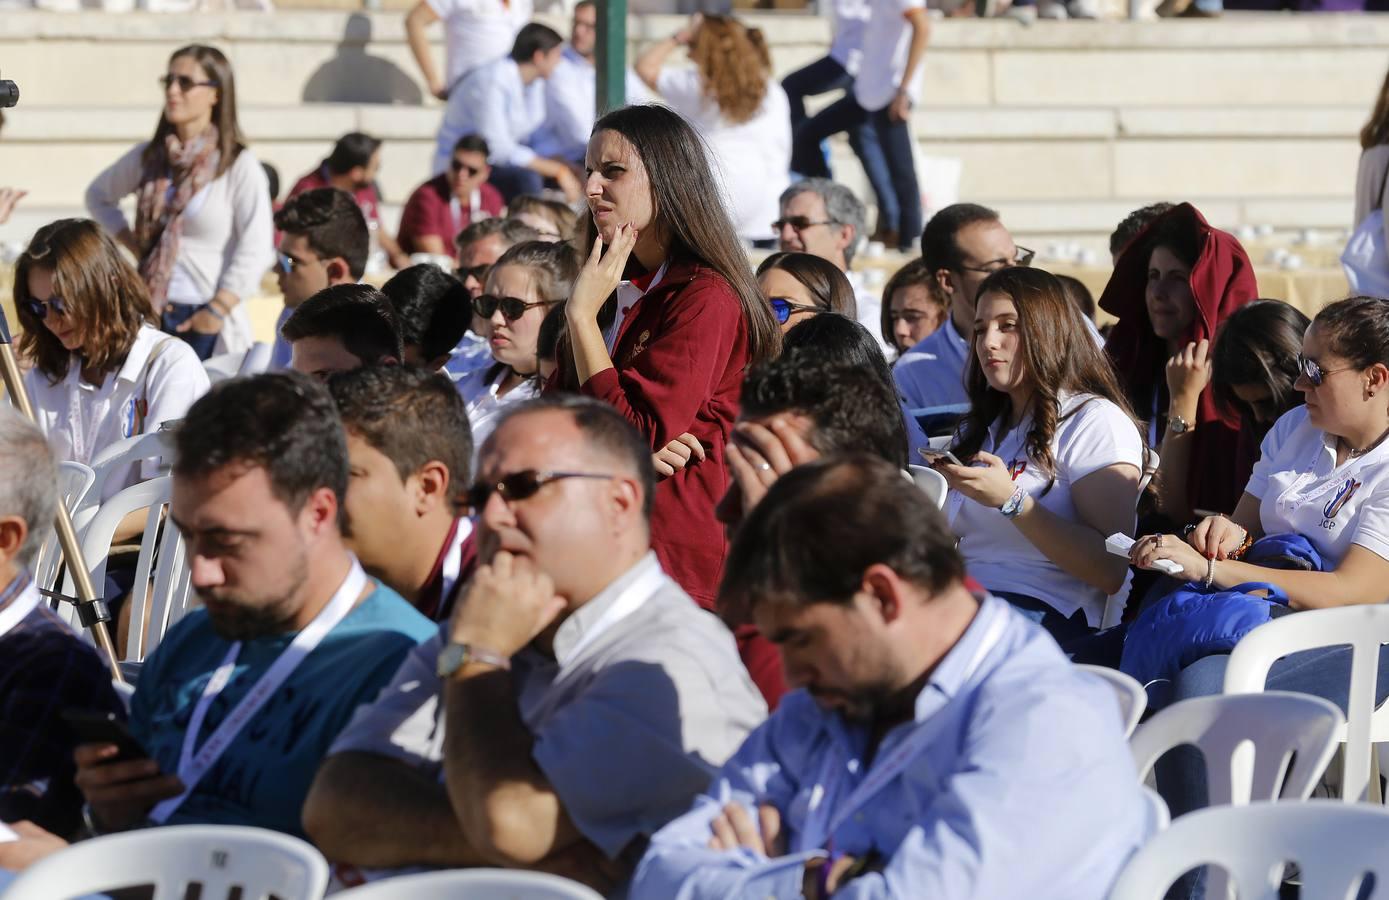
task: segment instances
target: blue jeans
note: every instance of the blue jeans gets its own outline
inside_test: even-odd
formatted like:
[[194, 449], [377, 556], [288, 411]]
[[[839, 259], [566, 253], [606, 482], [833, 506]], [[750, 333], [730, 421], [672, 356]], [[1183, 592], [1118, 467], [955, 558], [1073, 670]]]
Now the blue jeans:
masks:
[[161, 318], [162, 330], [183, 340], [191, 346], [200, 360], [206, 360], [213, 355], [219, 334], [204, 334], [191, 330], [179, 333], [176, 329], [204, 307], [200, 305], [176, 303], [167, 303]]
[[[1350, 679], [1351, 653], [1349, 647], [1331, 647], [1305, 651], [1289, 655], [1273, 663], [1266, 680], [1266, 690], [1292, 691], [1317, 696], [1336, 704], [1344, 713], [1347, 709]], [[1162, 757], [1155, 767], [1157, 786], [1174, 818], [1207, 805], [1205, 767], [1199, 751], [1189, 746], [1175, 749]], [[1220, 654], [1202, 658], [1181, 671], [1174, 685], [1173, 701], [1222, 693], [1229, 655]], [[1205, 871], [1184, 875], [1168, 893], [1168, 899], [1204, 897]], [[1377, 705], [1389, 697], [1389, 646], [1381, 647], [1376, 694]]]
[[[897, 225], [901, 212], [888, 161], [877, 130], [870, 125], [868, 112], [861, 107], [850, 92], [809, 119], [796, 120], [793, 103], [793, 140], [791, 169], [802, 176], [830, 178], [831, 173], [820, 143], [837, 133], [847, 132], [850, 145], [858, 158], [877, 200], [879, 227], [900, 231]], [[902, 237], [914, 242], [920, 231], [919, 224], [916, 232]], [[803, 116], [805, 107], [798, 99]]]
[[[895, 193], [896, 220], [889, 220], [888, 227], [899, 233], [899, 250], [911, 251], [923, 229], [920, 189], [915, 170], [909, 121], [893, 121], [889, 115], [889, 109], [885, 108], [869, 113], [869, 123], [886, 162], [890, 179], [891, 190]], [[882, 209], [881, 195], [878, 201]]]
[[542, 192], [545, 180], [541, 174], [531, 169], [514, 165], [493, 164], [488, 181], [501, 193], [505, 202], [509, 204], [514, 198], [523, 194], [532, 194]]
[[1021, 615], [1042, 627], [1063, 647], [1070, 642], [1093, 634], [1094, 630], [1089, 627], [1083, 610], [1078, 610], [1068, 618], [1041, 600], [1025, 595], [1011, 592], [991, 591], [993, 595], [1009, 602]]

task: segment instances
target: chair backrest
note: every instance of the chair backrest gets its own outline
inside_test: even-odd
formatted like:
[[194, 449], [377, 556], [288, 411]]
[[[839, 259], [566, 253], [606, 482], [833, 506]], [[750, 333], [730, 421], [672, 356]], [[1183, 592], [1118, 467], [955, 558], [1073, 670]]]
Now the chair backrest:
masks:
[[95, 475], [95, 481], [90, 493], [99, 503], [105, 492], [106, 481], [111, 477], [125, 473], [134, 463], [149, 459], [164, 460], [172, 451], [172, 431], [158, 429], [152, 432], [134, 436], [112, 444], [107, 447], [92, 460], [91, 465]]
[[1158, 712], [1135, 733], [1129, 743], [1142, 779], [1161, 756], [1177, 746], [1190, 745], [1200, 750], [1204, 758], [1209, 805], [1246, 805], [1252, 801], [1307, 800], [1333, 755], [1344, 719], [1336, 705], [1315, 696], [1285, 692], [1271, 692], [1255, 694], [1232, 694], [1198, 697], [1178, 702]]
[[1243, 806], [1212, 807], [1182, 816], [1140, 848], [1126, 865], [1109, 896], [1109, 900], [1161, 900], [1177, 877], [1201, 865], [1215, 865], [1227, 870], [1240, 900], [1278, 900], [1284, 862], [1295, 862], [1300, 870], [1302, 898], [1355, 898], [1354, 888], [1365, 873], [1374, 873], [1378, 896], [1389, 881], [1389, 811], [1372, 805], [1348, 805], [1332, 801], [1312, 800], [1300, 803], [1261, 802]]
[[601, 895], [586, 886], [555, 875], [517, 870], [491, 869], [462, 869], [393, 878], [356, 888], [334, 895], [345, 900], [456, 900], [465, 896], [469, 900], [602, 900]]
[[236, 376], [244, 363], [247, 351], [234, 351], [212, 356], [203, 362], [203, 367], [211, 383], [216, 383]]
[[943, 475], [929, 467], [909, 463], [908, 469], [912, 480], [926, 495], [932, 504], [938, 509], [943, 509], [946, 501], [949, 487]]
[[1081, 664], [1075, 667], [1102, 680], [1113, 689], [1117, 700], [1126, 739], [1133, 734], [1147, 705], [1147, 695], [1141, 684], [1131, 677], [1115, 669], [1094, 665]]
[[[126, 661], [141, 661], [158, 643], [165, 631], [187, 611], [191, 590], [185, 545], [176, 528], [162, 522], [162, 515], [170, 500], [172, 478], [162, 476], [124, 489], [103, 504], [85, 528], [82, 538], [82, 547], [93, 585], [100, 589], [105, 580], [108, 556], [115, 531], [125, 516], [136, 510], [148, 508], [129, 600], [130, 605], [129, 635], [125, 654]], [[70, 575], [65, 583], [65, 592], [72, 596], [76, 587]]]
[[1341, 799], [1353, 803], [1365, 798], [1370, 789], [1372, 744], [1389, 740], [1389, 704], [1376, 710], [1376, 688], [1381, 644], [1389, 643], [1389, 606], [1376, 604], [1307, 611], [1275, 619], [1250, 631], [1232, 650], [1225, 674], [1224, 692], [1228, 694], [1262, 692], [1271, 666], [1282, 657], [1304, 650], [1345, 646], [1352, 648], [1351, 674], [1344, 728], [1338, 730], [1337, 738], [1346, 744]]
[[189, 883], [202, 884], [201, 900], [225, 900], [239, 887], [241, 900], [320, 900], [328, 884], [329, 869], [322, 855], [304, 840], [259, 828], [213, 825], [191, 825], [155, 828], [105, 836], [78, 843], [27, 868], [4, 893], [6, 900], [51, 900], [74, 897], [125, 886], [154, 884], [153, 900], [181, 900]]
[[1153, 789], [1145, 785], [1141, 785], [1140, 789], [1147, 808], [1148, 816], [1148, 835], [1155, 835], [1168, 827], [1171, 821], [1169, 808], [1161, 796]]
[[[88, 502], [96, 477], [91, 468], [81, 463], [66, 461], [58, 464], [58, 491], [59, 499], [73, 516]], [[55, 587], [63, 556], [56, 529], [52, 523], [30, 523], [30, 528], [41, 529], [45, 536], [31, 566], [34, 582], [39, 589], [50, 590]]]
[[272, 360], [273, 350], [273, 345], [265, 342], [256, 342], [246, 352], [236, 373], [239, 376], [246, 376], [258, 374], [268, 371]]

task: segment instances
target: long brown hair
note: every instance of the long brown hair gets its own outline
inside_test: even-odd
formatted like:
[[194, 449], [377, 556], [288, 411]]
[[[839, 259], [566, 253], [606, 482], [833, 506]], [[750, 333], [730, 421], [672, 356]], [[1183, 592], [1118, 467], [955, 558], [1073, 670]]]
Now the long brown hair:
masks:
[[[1031, 403], [1032, 423], [1024, 442], [1024, 451], [1047, 476], [1055, 476], [1055, 462], [1050, 446], [1059, 423], [1062, 393], [1094, 395], [1111, 401], [1127, 415], [1141, 439], [1143, 434], [1107, 357], [1094, 342], [1079, 310], [1069, 301], [1059, 280], [1044, 270], [1012, 266], [995, 272], [983, 281], [976, 295], [981, 299], [991, 292], [1009, 297], [1016, 307], [1021, 352], [1027, 378], [1033, 387]], [[1009, 396], [992, 388], [983, 375], [972, 339], [965, 377], [971, 408], [961, 422], [956, 451], [962, 458], [979, 452], [991, 426], [1013, 413]]]
[[857, 319], [856, 299], [852, 287], [843, 272], [831, 262], [815, 255], [803, 252], [786, 251], [775, 253], [765, 259], [757, 268], [756, 275], [759, 280], [767, 272], [773, 269], [784, 271], [795, 279], [809, 291], [817, 306], [824, 310], [842, 315], [852, 319]]
[[[195, 44], [177, 49], [168, 60], [171, 65], [178, 58], [190, 57], [203, 69], [207, 77], [217, 85], [218, 97], [212, 111], [212, 123], [218, 127], [220, 158], [216, 175], [221, 176], [229, 169], [245, 145], [245, 139], [239, 127], [236, 108], [236, 96], [233, 70], [230, 63], [221, 51], [211, 46]], [[174, 133], [174, 127], [162, 112], [153, 137], [142, 154], [142, 162], [146, 167], [167, 165], [165, 139], [167, 135]]]
[[59, 219], [39, 229], [18, 261], [14, 277], [14, 301], [23, 332], [19, 340], [19, 351], [54, 384], [66, 377], [73, 354], [26, 307], [33, 298], [29, 292], [29, 273], [38, 268], [52, 273], [54, 296], [59, 297], [82, 338], [82, 349], [76, 352], [83, 366], [105, 375], [120, 368], [142, 325], [158, 326], [146, 285], [107, 233], [91, 219]]
[[690, 57], [699, 71], [705, 94], [717, 104], [724, 118], [732, 124], [741, 124], [751, 119], [763, 104], [772, 70], [770, 54], [760, 29], [747, 27], [732, 17], [718, 14], [705, 14], [689, 52]]
[[[632, 105], [609, 112], [597, 120], [592, 133], [609, 129], [623, 136], [632, 145], [646, 169], [653, 199], [653, 224], [671, 236], [671, 254], [689, 256], [724, 278], [738, 297], [748, 329], [749, 365], [774, 357], [780, 351], [780, 329], [767, 301], [762, 297], [728, 211], [711, 167], [709, 151], [701, 137], [684, 119], [668, 107], [657, 105]], [[591, 215], [584, 215], [578, 247], [585, 251], [592, 247], [598, 235]]]
[[1389, 73], [1386, 73], [1385, 79], [1382, 84], [1370, 117], [1360, 132], [1360, 142], [1362, 149], [1366, 150], [1379, 145], [1389, 144]]

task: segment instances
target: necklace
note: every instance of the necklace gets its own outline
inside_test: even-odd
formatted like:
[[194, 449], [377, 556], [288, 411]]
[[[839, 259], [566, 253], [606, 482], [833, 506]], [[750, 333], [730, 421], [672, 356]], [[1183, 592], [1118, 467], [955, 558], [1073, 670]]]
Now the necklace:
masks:
[[1349, 459], [1355, 459], [1361, 457], [1375, 448], [1389, 435], [1389, 428], [1378, 437], [1378, 438], [1369, 445], [1363, 448], [1356, 448], [1349, 445], [1349, 442], [1342, 437], [1338, 438], [1341, 444], [1345, 446], [1347, 450], [1347, 455]]

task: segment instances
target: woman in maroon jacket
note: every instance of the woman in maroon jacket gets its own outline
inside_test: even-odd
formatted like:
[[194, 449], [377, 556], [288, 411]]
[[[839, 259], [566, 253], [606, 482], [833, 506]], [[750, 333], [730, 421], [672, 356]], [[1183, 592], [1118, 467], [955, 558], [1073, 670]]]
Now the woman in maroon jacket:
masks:
[[586, 195], [591, 215], [583, 221], [579, 246], [593, 249], [565, 308], [570, 351], [554, 383], [611, 402], [649, 441], [654, 453], [686, 433], [697, 439], [705, 456], [658, 483], [653, 508], [653, 545], [665, 569], [698, 603], [712, 608], [726, 548], [725, 535], [713, 512], [730, 481], [724, 451], [738, 410], [741, 383], [747, 366], [777, 354], [780, 333], [768, 304], [760, 295], [697, 133], [675, 112], [660, 106], [631, 106], [608, 113], [597, 122], [586, 153]]

